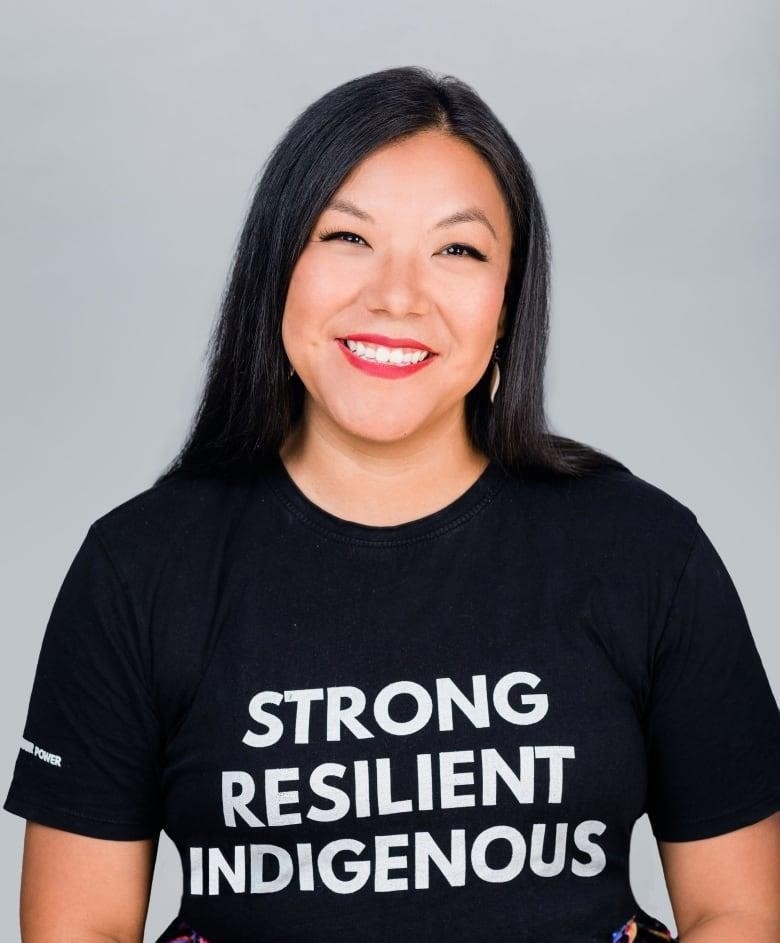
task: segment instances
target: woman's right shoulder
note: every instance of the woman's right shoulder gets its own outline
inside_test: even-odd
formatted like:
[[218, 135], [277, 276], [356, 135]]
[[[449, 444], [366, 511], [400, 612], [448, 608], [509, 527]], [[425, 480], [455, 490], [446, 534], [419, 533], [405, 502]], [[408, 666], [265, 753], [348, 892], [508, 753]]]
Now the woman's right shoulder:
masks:
[[128, 497], [93, 519], [86, 532], [96, 536], [119, 570], [126, 574], [127, 582], [133, 582], [133, 578], [156, 571], [179, 558], [197, 558], [201, 547], [204, 553], [211, 552], [240, 527], [248, 504], [263, 490], [257, 481], [204, 477], [170, 477]]

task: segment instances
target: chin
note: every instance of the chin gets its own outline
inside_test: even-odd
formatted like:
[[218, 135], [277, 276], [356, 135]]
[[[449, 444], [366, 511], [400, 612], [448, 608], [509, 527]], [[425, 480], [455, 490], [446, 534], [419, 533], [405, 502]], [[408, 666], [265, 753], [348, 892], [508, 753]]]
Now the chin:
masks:
[[377, 445], [392, 445], [430, 437], [438, 429], [451, 428], [458, 423], [451, 408], [442, 410], [422, 408], [423, 402], [391, 402], [387, 397], [376, 397], [373, 401], [365, 400], [358, 404], [343, 401], [332, 404], [329, 414], [329, 421], [348, 437]]
[[398, 442], [407, 441], [420, 431], [415, 427], [408, 424], [398, 424], [374, 419], [369, 423], [359, 423], [342, 426], [343, 430], [353, 438], [378, 445], [391, 445]]

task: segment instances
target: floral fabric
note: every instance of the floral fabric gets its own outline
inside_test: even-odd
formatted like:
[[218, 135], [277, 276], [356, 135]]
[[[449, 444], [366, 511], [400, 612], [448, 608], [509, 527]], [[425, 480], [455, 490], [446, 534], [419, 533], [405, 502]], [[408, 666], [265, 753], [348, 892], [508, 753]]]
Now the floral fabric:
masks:
[[673, 938], [667, 927], [656, 919], [639, 909], [636, 914], [621, 927], [612, 933], [611, 943], [664, 943], [677, 943], [677, 938]]
[[171, 924], [158, 939], [155, 943], [209, 943], [209, 941], [198, 933], [183, 920], [175, 919]]
[[[638, 908], [636, 913], [623, 925], [612, 933], [610, 941], [605, 938], [604, 943], [677, 943], [677, 938], [673, 938], [669, 930], [659, 921]], [[155, 943], [208, 943], [210, 942], [182, 920], [176, 919]]]

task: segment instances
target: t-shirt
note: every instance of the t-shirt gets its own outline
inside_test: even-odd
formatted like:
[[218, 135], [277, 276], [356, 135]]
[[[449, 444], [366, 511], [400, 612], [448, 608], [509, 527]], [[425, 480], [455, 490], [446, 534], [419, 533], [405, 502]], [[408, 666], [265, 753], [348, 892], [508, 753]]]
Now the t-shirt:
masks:
[[464, 494], [438, 512], [397, 526], [370, 526], [339, 519], [310, 502], [279, 464], [249, 480], [169, 479], [130, 498], [92, 523], [64, 579], [47, 626], [7, 810], [51, 826], [108, 839], [142, 839], [166, 831], [179, 850], [184, 871], [180, 916], [213, 943], [396, 943], [401, 940], [489, 943], [553, 943], [605, 940], [638, 909], [629, 884], [629, 846], [633, 823], [646, 811], [658, 840], [685, 841], [717, 835], [760, 820], [780, 808], [780, 716], [734, 584], [692, 510], [624, 468], [605, 468], [579, 478], [511, 476], [493, 463]]

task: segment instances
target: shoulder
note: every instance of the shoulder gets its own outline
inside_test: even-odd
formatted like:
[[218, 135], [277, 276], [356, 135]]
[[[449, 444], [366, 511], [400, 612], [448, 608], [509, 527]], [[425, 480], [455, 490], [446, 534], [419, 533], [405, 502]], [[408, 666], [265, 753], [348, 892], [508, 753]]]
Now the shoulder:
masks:
[[126, 649], [135, 653], [159, 716], [167, 729], [173, 729], [185, 710], [225, 621], [215, 617], [222, 593], [230, 594], [240, 583], [258, 514], [247, 514], [247, 503], [267, 500], [267, 487], [260, 481], [226, 479], [215, 477], [171, 478], [134, 494], [96, 518], [90, 526], [92, 553], [108, 558], [115, 580], [108, 586], [114, 608], [123, 603], [127, 616], [123, 637]]
[[696, 535], [698, 522], [695, 512], [678, 497], [654, 483], [634, 473], [626, 467], [602, 466], [587, 473], [575, 476], [553, 476], [532, 480], [512, 475], [507, 490], [514, 500], [521, 500], [535, 517], [558, 524], [570, 538], [580, 537], [585, 540], [609, 541], [618, 547], [641, 546], [646, 548], [675, 546], [690, 547]]
[[185, 526], [192, 521], [224, 510], [245, 498], [251, 486], [248, 481], [234, 481], [213, 476], [194, 478], [176, 477], [164, 480], [128, 497], [96, 518], [94, 524], [99, 530], [117, 534], [175, 526]]
[[246, 505], [254, 490], [251, 482], [209, 477], [195, 478], [172, 478], [153, 485], [127, 498], [94, 519], [89, 528], [99, 539], [105, 550], [126, 577], [157, 571], [170, 559], [175, 560], [180, 554], [197, 555], [198, 546], [214, 546], [220, 538], [239, 525]]

